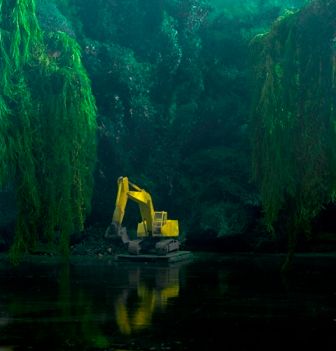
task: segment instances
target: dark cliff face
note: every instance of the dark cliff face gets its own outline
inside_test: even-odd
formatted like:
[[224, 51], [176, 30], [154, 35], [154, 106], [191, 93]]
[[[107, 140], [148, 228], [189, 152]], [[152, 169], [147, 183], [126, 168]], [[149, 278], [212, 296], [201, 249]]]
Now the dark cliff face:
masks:
[[70, 19], [66, 18], [60, 11], [57, 5], [57, 1], [49, 0], [36, 0], [36, 14], [38, 18], [40, 26], [44, 31], [51, 32], [58, 32], [56, 31], [64, 32], [68, 34], [73, 37], [75, 37], [75, 33], [71, 23]]
[[157, 208], [168, 210], [171, 215], [180, 219], [183, 232], [211, 241], [213, 237], [231, 237], [248, 233], [259, 218], [259, 201], [258, 194], [250, 181], [250, 144], [246, 126], [249, 118], [251, 99], [249, 89], [249, 42], [258, 31], [266, 31], [288, 4], [251, 2], [250, 6], [228, 3], [219, 8], [206, 1], [167, 1], [155, 2], [155, 6], [148, 6], [153, 2], [129, 1], [97, 2], [89, 1], [84, 4], [77, 2], [77, 15], [82, 23], [81, 34], [84, 60], [92, 81], [99, 108], [99, 157], [91, 223], [97, 221], [108, 222], [113, 211], [117, 177], [125, 174], [152, 193]]
[[[265, 33], [280, 15], [289, 16], [305, 5], [307, 1], [220, 2], [191, 1], [188, 6], [179, 1], [163, 1], [149, 11], [147, 4], [123, 2], [119, 7], [116, 0], [112, 5], [105, 4], [103, 10], [94, 12], [98, 22], [96, 30], [92, 30], [86, 17], [82, 15], [87, 43], [86, 52], [87, 66], [92, 75], [101, 110], [100, 169], [96, 178], [97, 189], [92, 220], [108, 218], [114, 206], [115, 180], [121, 173], [129, 175], [151, 191], [158, 206], [171, 212], [180, 219], [184, 233], [188, 233], [188, 241], [200, 247], [206, 242], [214, 248], [217, 244], [217, 238], [221, 237], [222, 247], [235, 249], [286, 250], [287, 233], [281, 229], [275, 242], [265, 233], [260, 221], [262, 217], [258, 192], [251, 183], [250, 141], [246, 126], [249, 121], [252, 101], [249, 76], [252, 62], [248, 60], [251, 40], [257, 33]], [[108, 69], [103, 65], [107, 62], [114, 62], [114, 66]], [[152, 24], [156, 31], [148, 31], [147, 22]], [[306, 15], [304, 11], [301, 20], [303, 28]], [[146, 112], [142, 111], [137, 105], [146, 106]], [[127, 29], [121, 24], [131, 21]], [[79, 13], [86, 14], [84, 5]], [[146, 88], [139, 89], [138, 84]]]
[[[39, 23], [44, 33], [50, 33], [49, 40], [57, 33], [67, 33], [80, 44], [83, 62], [90, 78], [98, 109], [98, 155], [91, 215], [85, 225], [108, 225], [113, 210], [116, 191], [116, 180], [120, 175], [127, 176], [152, 194], [157, 210], [168, 210], [170, 218], [179, 218], [183, 235], [192, 244], [201, 248], [206, 241], [212, 247], [216, 247], [219, 237], [222, 248], [272, 250], [285, 249], [286, 233], [279, 234], [278, 242], [274, 244], [264, 229], [259, 192], [251, 180], [251, 146], [248, 128], [252, 102], [251, 87], [254, 83], [251, 79], [250, 42], [255, 35], [269, 31], [273, 23], [280, 15], [292, 13], [303, 6], [304, 0], [291, 1], [167, 0], [86, 0], [37, 0], [36, 6]], [[61, 63], [63, 53], [58, 49], [49, 49], [49, 59]], [[15, 206], [9, 212], [8, 223], [15, 219]], [[132, 217], [138, 217], [136, 209], [129, 209]]]

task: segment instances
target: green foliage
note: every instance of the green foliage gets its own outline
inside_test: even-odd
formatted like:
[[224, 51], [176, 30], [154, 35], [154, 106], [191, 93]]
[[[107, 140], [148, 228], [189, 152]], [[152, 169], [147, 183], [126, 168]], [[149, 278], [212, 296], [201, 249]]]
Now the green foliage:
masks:
[[249, 170], [248, 159], [243, 150], [235, 150], [231, 148], [220, 146], [198, 151], [190, 155], [182, 167], [181, 171], [185, 175], [179, 179], [177, 193], [184, 195], [176, 200], [178, 205], [184, 206], [184, 210], [181, 214], [181, 221], [188, 221], [187, 225], [193, 232], [211, 230], [217, 232], [218, 236], [226, 236], [244, 233], [249, 224], [249, 208], [257, 205], [257, 197], [252, 186], [248, 184]]
[[86, 214], [89, 209], [92, 184], [92, 173], [95, 163], [95, 102], [91, 92], [90, 83], [81, 62], [79, 46], [65, 32], [45, 33], [44, 39], [35, 15], [35, 1], [11, 1], [1, 1], [0, 40], [0, 75], [1, 83], [0, 98], [1, 104], [0, 113], [1, 153], [3, 166], [0, 173], [0, 182], [2, 186], [10, 179], [14, 182], [18, 212], [15, 237], [11, 252], [14, 259], [21, 253], [31, 249], [40, 240], [53, 240], [57, 231], [62, 250], [66, 253], [69, 235], [73, 230], [82, 228]]
[[[99, 160], [95, 192], [95, 218], [107, 222], [113, 209], [115, 194], [115, 181], [119, 175], [127, 175], [153, 194], [156, 208], [168, 210], [171, 218], [176, 217], [182, 219], [183, 231], [192, 232], [199, 229], [199, 222], [202, 215], [202, 229], [211, 228], [222, 235], [241, 233], [248, 224], [250, 207], [258, 205], [254, 190], [249, 184], [249, 144], [245, 126], [249, 107], [247, 54], [249, 41], [257, 31], [267, 31], [272, 22], [280, 15], [291, 1], [285, 1], [281, 4], [277, 1], [224, 1], [217, 6], [213, 1], [197, 0], [116, 0], [112, 1], [98, 0], [57, 0], [57, 4], [73, 23], [81, 23], [74, 26], [84, 51], [84, 62], [93, 81], [93, 87], [99, 110], [99, 135], [98, 156]], [[218, 199], [205, 177], [209, 170], [217, 170], [212, 176], [223, 196]], [[254, 201], [246, 200], [247, 192]], [[226, 162], [234, 157], [238, 162]], [[204, 201], [206, 193], [213, 195]]]
[[[245, 126], [250, 102], [248, 91], [248, 67], [246, 57], [248, 53], [248, 42], [255, 33], [267, 31], [271, 23], [287, 8], [301, 6], [303, 1], [270, 1], [142, 0], [56, 0], [52, 1], [38, 0], [38, 19], [44, 31], [52, 33], [45, 36], [49, 56], [45, 57], [45, 74], [54, 82], [53, 92], [68, 96], [63, 87], [71, 76], [71, 70], [66, 69], [71, 55], [65, 55], [68, 37], [64, 35], [59, 38], [58, 30], [77, 37], [83, 49], [83, 61], [93, 82], [93, 89], [99, 110], [98, 119], [99, 140], [94, 202], [94, 220], [109, 221], [114, 204], [116, 177], [126, 174], [153, 194], [156, 208], [169, 211], [169, 217], [181, 219], [183, 231], [214, 230], [221, 236], [243, 232], [248, 227], [250, 208], [257, 205], [255, 191], [249, 184], [249, 168], [250, 150]], [[59, 100], [50, 102], [49, 80], [43, 81], [47, 89], [42, 89], [30, 79], [29, 84], [35, 100], [41, 100], [41, 90], [46, 91], [45, 115], [49, 117], [48, 106], [58, 105]], [[47, 134], [55, 136], [61, 127], [54, 127]], [[57, 166], [56, 156], [50, 162], [49, 170]], [[282, 65], [276, 67], [277, 75], [282, 75]], [[61, 119], [65, 111], [55, 114]], [[42, 161], [46, 158], [38, 154]]]
[[279, 221], [286, 223], [290, 238], [290, 249], [294, 247], [297, 234], [302, 231], [309, 233], [311, 220], [320, 212], [324, 205], [335, 198], [336, 180], [335, 89], [335, 53], [332, 44], [334, 39], [336, 6], [335, 2], [320, 0], [298, 13], [288, 15], [277, 22], [268, 35], [256, 37], [252, 46], [255, 63], [254, 77], [255, 81], [255, 107], [251, 125], [253, 133], [252, 140], [254, 147], [254, 176], [260, 186], [266, 224], [272, 231]]
[[[200, 54], [199, 38], [196, 32], [192, 37], [185, 16], [179, 17], [169, 5], [157, 6], [158, 2], [151, 2], [154, 6], [150, 8], [149, 3], [138, 1], [118, 1], [117, 6], [104, 2], [97, 11], [92, 11], [97, 26], [94, 31], [89, 27], [85, 17], [93, 5], [89, 2], [81, 6], [79, 12], [82, 16], [86, 38], [83, 42], [85, 49], [85, 63], [94, 82], [94, 89], [99, 107], [100, 141], [99, 153], [100, 161], [98, 186], [114, 189], [115, 179], [122, 174], [126, 174], [146, 187], [154, 183], [156, 189], [148, 188], [154, 193], [163, 193], [158, 190], [172, 182], [179, 160], [179, 150], [191, 131], [189, 122], [193, 123], [197, 106], [196, 100], [202, 88], [201, 75], [198, 71], [196, 64]], [[102, 210], [111, 213], [113, 196], [110, 192], [98, 193], [99, 203], [107, 194], [109, 205]], [[148, 20], [156, 29], [148, 28]], [[126, 27], [121, 25], [126, 21], [131, 22]], [[111, 172], [111, 164], [116, 165]]]

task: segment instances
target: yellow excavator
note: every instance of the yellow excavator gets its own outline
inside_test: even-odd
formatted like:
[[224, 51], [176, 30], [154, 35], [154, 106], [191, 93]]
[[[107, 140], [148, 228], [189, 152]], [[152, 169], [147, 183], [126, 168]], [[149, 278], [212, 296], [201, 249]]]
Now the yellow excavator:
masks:
[[[151, 195], [144, 190], [129, 181], [127, 177], [118, 177], [118, 189], [115, 207], [111, 225], [106, 229], [105, 237], [118, 238], [127, 246], [130, 254], [138, 255], [143, 253], [147, 253], [163, 255], [179, 250], [180, 244], [178, 240], [179, 232], [178, 220], [167, 219], [167, 212], [163, 211], [155, 211], [152, 200]], [[137, 238], [133, 241], [128, 236], [126, 228], [122, 226], [125, 211], [128, 200], [135, 201], [139, 206], [142, 221], [137, 225]]]

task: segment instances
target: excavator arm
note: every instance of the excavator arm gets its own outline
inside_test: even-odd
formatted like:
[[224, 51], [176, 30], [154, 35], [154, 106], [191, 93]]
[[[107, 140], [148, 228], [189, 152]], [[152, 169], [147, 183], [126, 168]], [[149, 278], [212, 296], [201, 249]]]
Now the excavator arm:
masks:
[[117, 227], [121, 227], [125, 213], [125, 209], [129, 198], [131, 200], [138, 203], [142, 220], [143, 225], [145, 230], [145, 234], [152, 232], [153, 226], [153, 220], [155, 216], [152, 199], [149, 193], [129, 181], [127, 177], [120, 177], [118, 180], [118, 191], [116, 201], [115, 208], [112, 219], [112, 223]]

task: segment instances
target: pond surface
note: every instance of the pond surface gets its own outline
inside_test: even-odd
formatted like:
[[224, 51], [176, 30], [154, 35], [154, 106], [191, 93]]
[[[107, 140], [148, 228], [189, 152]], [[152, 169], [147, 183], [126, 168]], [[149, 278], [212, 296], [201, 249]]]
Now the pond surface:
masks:
[[191, 261], [168, 266], [140, 263], [121, 263], [106, 259], [101, 260], [83, 257], [74, 258], [67, 262], [52, 258], [35, 258], [27, 260], [18, 267], [12, 267], [4, 260], [0, 261], [0, 351], [21, 350], [219, 350], [273, 350], [296, 349], [336, 350], [336, 298], [335, 257], [303, 257], [296, 263], [294, 272], [287, 276], [282, 276], [279, 272], [280, 256], [272, 256], [199, 254]]

